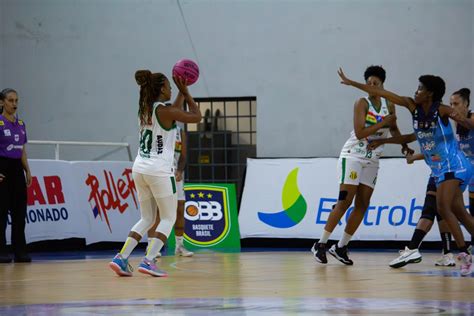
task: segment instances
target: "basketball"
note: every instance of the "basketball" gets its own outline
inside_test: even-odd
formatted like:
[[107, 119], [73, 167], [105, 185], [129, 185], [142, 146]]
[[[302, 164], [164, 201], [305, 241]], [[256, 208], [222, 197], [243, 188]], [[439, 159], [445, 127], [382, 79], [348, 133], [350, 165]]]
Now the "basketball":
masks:
[[188, 59], [180, 59], [173, 67], [172, 72], [173, 76], [178, 76], [187, 80], [187, 84], [188, 86], [193, 84], [198, 80], [199, 76], [199, 68], [197, 64], [193, 61]]

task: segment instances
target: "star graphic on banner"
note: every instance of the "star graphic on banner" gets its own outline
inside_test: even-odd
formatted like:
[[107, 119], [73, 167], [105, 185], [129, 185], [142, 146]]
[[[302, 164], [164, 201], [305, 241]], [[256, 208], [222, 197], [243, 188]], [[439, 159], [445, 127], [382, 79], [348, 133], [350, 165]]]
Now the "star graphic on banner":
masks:
[[208, 193], [207, 196], [210, 200], [212, 198], [212, 194]]
[[200, 192], [198, 194], [199, 198], [204, 198], [204, 193]]
[[191, 198], [195, 198], [195, 194], [193, 193], [191, 193], [190, 196]]

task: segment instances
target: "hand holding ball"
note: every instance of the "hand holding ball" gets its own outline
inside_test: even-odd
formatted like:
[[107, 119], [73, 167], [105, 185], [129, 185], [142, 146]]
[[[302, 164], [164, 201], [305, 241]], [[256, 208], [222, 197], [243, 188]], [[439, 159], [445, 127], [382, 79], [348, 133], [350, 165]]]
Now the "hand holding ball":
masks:
[[175, 77], [179, 77], [186, 80], [186, 83], [188, 86], [193, 84], [198, 80], [199, 76], [199, 68], [197, 64], [193, 61], [188, 59], [181, 59], [174, 65], [172, 71], [172, 75]]

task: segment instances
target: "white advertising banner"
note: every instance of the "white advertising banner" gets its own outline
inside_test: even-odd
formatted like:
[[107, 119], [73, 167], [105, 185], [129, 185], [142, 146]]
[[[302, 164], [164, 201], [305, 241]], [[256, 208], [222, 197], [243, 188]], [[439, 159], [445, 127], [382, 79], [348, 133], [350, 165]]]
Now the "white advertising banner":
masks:
[[[28, 189], [28, 201], [25, 234], [28, 243], [44, 240], [50, 240], [72, 238], [85, 238], [87, 244], [105, 241], [124, 241], [133, 225], [140, 219], [137, 194], [131, 171], [132, 162], [73, 162], [49, 160], [29, 160], [33, 180], [32, 184]], [[11, 223], [9, 218], [7, 230], [7, 243], [11, 243]]]
[[[84, 234], [90, 229], [83, 214], [83, 210], [78, 206], [77, 185], [71, 167], [70, 163], [65, 161], [45, 160], [30, 160], [29, 162], [32, 175], [32, 183], [28, 190], [27, 210], [25, 234], [27, 243], [44, 240], [74, 238], [84, 238]], [[8, 244], [11, 242], [11, 221], [9, 217], [6, 235]]]
[[72, 169], [74, 173], [75, 189], [77, 196], [77, 204], [81, 211], [88, 226], [89, 230], [85, 235], [87, 244], [105, 241], [124, 241], [133, 225], [140, 219], [140, 214], [137, 193], [132, 176], [132, 162], [89, 162], [71, 162]]
[[[239, 214], [240, 233], [242, 238], [306, 238], [315, 239], [320, 238], [333, 204], [338, 200], [339, 188], [336, 169], [338, 158], [313, 158], [311, 159], [248, 159], [246, 176]], [[382, 159], [375, 188], [370, 205], [360, 226], [352, 240], [410, 240], [422, 211], [429, 174], [429, 169], [422, 161], [409, 165], [402, 159]], [[353, 205], [343, 217], [330, 238], [339, 239], [341, 235]], [[440, 239], [436, 223], [424, 240], [436, 241]], [[464, 230], [467, 239], [469, 234]]]

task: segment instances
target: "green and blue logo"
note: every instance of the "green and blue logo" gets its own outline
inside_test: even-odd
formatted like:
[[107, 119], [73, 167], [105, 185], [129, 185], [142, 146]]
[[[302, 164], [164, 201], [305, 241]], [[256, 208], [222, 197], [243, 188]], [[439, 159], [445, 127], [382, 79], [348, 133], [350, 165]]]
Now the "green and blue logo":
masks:
[[258, 212], [258, 216], [261, 221], [270, 226], [278, 228], [289, 228], [298, 224], [305, 216], [307, 209], [307, 203], [299, 191], [297, 183], [297, 177], [299, 168], [295, 168], [288, 175], [282, 190], [282, 204], [284, 210], [277, 213], [268, 213]]

